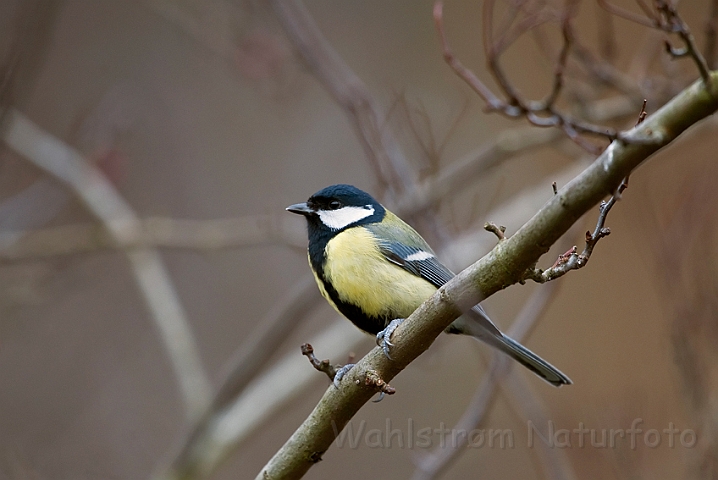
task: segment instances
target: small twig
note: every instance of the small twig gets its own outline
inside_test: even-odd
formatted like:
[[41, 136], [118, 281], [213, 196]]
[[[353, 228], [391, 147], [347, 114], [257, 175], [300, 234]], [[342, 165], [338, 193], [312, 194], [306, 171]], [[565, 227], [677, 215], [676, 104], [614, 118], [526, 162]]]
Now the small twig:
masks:
[[647, 99], [644, 99], [643, 102], [638, 118], [635, 125], [636, 126], [640, 125], [646, 119], [647, 115], [646, 107], [647, 105]]
[[[435, 26], [439, 35], [444, 59], [454, 72], [482, 98], [487, 105], [487, 111], [495, 111], [511, 118], [524, 118], [533, 125], [541, 127], [560, 127], [570, 139], [591, 153], [599, 154], [602, 149], [583, 139], [580, 135], [586, 134], [599, 136], [612, 141], [618, 138], [618, 132], [612, 128], [596, 125], [573, 118], [557, 110], [555, 103], [563, 86], [563, 77], [572, 41], [570, 26], [574, 2], [570, 2], [568, 12], [564, 14], [563, 27], [564, 43], [555, 69], [553, 87], [546, 99], [542, 101], [527, 101], [522, 98], [504, 74], [499, 64], [499, 56], [511, 42], [506, 39], [506, 33], [494, 44], [491, 37], [490, 18], [492, 11], [492, 2], [485, 2], [485, 35], [484, 42], [490, 70], [507, 99], [503, 100], [498, 97], [470, 70], [463, 65], [455, 56], [448, 42], [443, 21], [443, 4], [440, 0], [435, 3], [433, 13]], [[531, 13], [521, 24], [520, 31], [524, 32], [546, 21], [545, 15]], [[512, 42], [516, 36], [510, 36]]]
[[484, 2], [483, 21], [483, 39], [484, 49], [490, 72], [502, 90], [508, 98], [507, 103], [512, 106], [518, 106], [523, 105], [519, 93], [505, 75], [499, 64], [499, 58], [522, 34], [558, 17], [550, 9], [542, 8], [539, 3], [534, 10], [528, 10], [527, 5], [531, 5], [531, 2], [518, 2], [513, 16], [518, 17], [521, 12], [524, 17], [514, 26], [503, 31], [498, 37], [494, 38], [493, 30], [493, 7], [496, 0], [488, 0]]
[[559, 255], [556, 261], [551, 268], [556, 268], [565, 264], [569, 261], [571, 257], [577, 253], [577, 247], [573, 245], [568, 251], [564, 253]]
[[506, 226], [498, 226], [491, 222], [487, 222], [484, 226], [485, 230], [490, 232], [497, 236], [498, 240], [501, 241], [505, 240], [505, 234]]
[[449, 45], [443, 22], [443, 2], [438, 1], [434, 4], [433, 15], [436, 28], [438, 32], [445, 62], [454, 70], [456, 74], [470, 86], [484, 101], [493, 110], [501, 110], [505, 104], [497, 97], [493, 93], [487, 86], [476, 77], [474, 73], [463, 65], [454, 55], [452, 50]]
[[525, 278], [533, 280], [539, 283], [544, 283], [559, 278], [572, 270], [577, 270], [585, 266], [588, 262], [596, 245], [600, 239], [608, 236], [611, 232], [609, 228], [604, 226], [608, 214], [617, 201], [621, 198], [621, 194], [628, 186], [628, 176], [622, 182], [608, 201], [602, 201], [599, 208], [599, 214], [596, 226], [593, 232], [586, 231], [585, 247], [579, 255], [576, 245], [559, 256], [555, 263], [548, 269], [544, 270], [533, 268], [528, 270]]
[[447, 165], [443, 165], [440, 171], [418, 183], [414, 189], [402, 197], [395, 210], [403, 216], [419, 216], [445, 199], [468, 187], [475, 185], [475, 180], [488, 171], [497, 167], [507, 160], [517, 157], [522, 153], [544, 145], [550, 145], [558, 141], [561, 137], [560, 132], [553, 130], [541, 130], [530, 127], [522, 127], [499, 134], [493, 141], [480, 147], [475, 151]]
[[642, 2], [637, 2], [646, 15], [641, 16], [610, 3], [606, 0], [598, 0], [599, 5], [613, 14], [635, 23], [660, 30], [670, 34], [677, 34], [686, 46], [682, 49], [675, 49], [666, 41], [666, 51], [675, 58], [690, 56], [696, 65], [705, 84], [710, 82], [710, 69], [705, 58], [700, 52], [691, 31], [678, 13], [676, 8], [670, 1], [662, 0], [655, 0], [655, 12]]
[[690, 56], [696, 64], [704, 83], [708, 84], [710, 76], [710, 70], [705, 59], [698, 49], [691, 31], [678, 13], [675, 6], [671, 2], [664, 0], [656, 0], [656, 7], [660, 14], [665, 21], [661, 26], [665, 31], [675, 33], [682, 39], [685, 44], [684, 52], [682, 56]]
[[377, 371], [373, 370], [368, 370], [366, 374], [364, 382], [366, 386], [373, 386], [376, 390], [382, 394], [386, 394], [391, 395], [397, 391], [382, 379]]
[[[302, 355], [306, 356], [313, 367], [317, 370], [326, 374], [332, 382], [341, 366], [331, 364], [330, 360], [326, 359], [320, 361], [314, 354], [314, 350], [311, 344], [306, 343], [301, 346], [301, 351]], [[377, 402], [381, 400], [385, 394], [392, 395], [397, 391], [383, 380], [377, 371], [373, 370], [366, 371], [364, 383], [368, 386], [373, 386], [381, 395]]]
[[311, 344], [306, 343], [301, 346], [301, 351], [302, 355], [306, 356], [313, 367], [317, 370], [326, 374], [331, 382], [333, 381], [336, 375], [337, 371], [340, 367], [331, 364], [330, 360], [327, 359], [319, 361], [314, 354], [314, 350]]
[[[261, 426], [292, 405], [293, 401], [302, 395], [309, 386], [313, 386], [318, 376], [302, 362], [298, 362], [295, 351], [283, 356], [248, 383], [241, 393], [206, 419], [203, 428], [199, 429], [188, 444], [182, 446], [182, 455], [170, 454], [166, 460], [157, 465], [151, 479], [156, 480], [181, 480], [206, 478], [243, 443], [255, 438]], [[366, 336], [347, 321], [334, 321], [312, 337], [313, 345], [322, 345], [322, 351], [330, 357], [339, 356], [349, 348], [366, 341]], [[302, 318], [300, 313], [294, 316], [287, 312], [292, 319]], [[276, 348], [266, 348], [270, 352], [276, 352]]]
[[204, 448], [203, 440], [212, 436], [217, 425], [217, 419], [222, 417], [233, 405], [241, 401], [242, 395], [250, 384], [255, 381], [259, 371], [265, 368], [270, 358], [284, 340], [300, 323], [296, 319], [305, 317], [321, 298], [317, 293], [315, 281], [310, 275], [301, 281], [297, 282], [285, 296], [274, 302], [267, 314], [257, 322], [257, 326], [244, 340], [225, 363], [220, 374], [222, 379], [209, 407], [203, 414], [198, 421], [191, 425], [168, 457], [168, 463], [159, 469], [187, 472], [197, 468], [197, 451]]
[[555, 68], [553, 85], [552, 90], [549, 95], [543, 103], [543, 110], [552, 109], [560, 94], [562, 88], [564, 84], [563, 80], [569, 53], [573, 43], [573, 36], [570, 22], [573, 16], [575, 10], [576, 2], [572, 2], [566, 7], [571, 9], [565, 14], [562, 23], [562, 29], [563, 45]]
[[718, 38], [717, 32], [718, 26], [718, 0], [711, 0], [710, 17], [705, 26], [705, 41], [706, 43], [704, 51], [704, 57], [710, 70], [714, 70], [717, 66], [716, 45]]
[[598, 4], [607, 11], [612, 14], [638, 24], [651, 28], [655, 28], [658, 21], [653, 15], [653, 12], [647, 11], [642, 7], [647, 16], [642, 16], [634, 13], [621, 7], [619, 7], [610, 3], [606, 0], [598, 0]]

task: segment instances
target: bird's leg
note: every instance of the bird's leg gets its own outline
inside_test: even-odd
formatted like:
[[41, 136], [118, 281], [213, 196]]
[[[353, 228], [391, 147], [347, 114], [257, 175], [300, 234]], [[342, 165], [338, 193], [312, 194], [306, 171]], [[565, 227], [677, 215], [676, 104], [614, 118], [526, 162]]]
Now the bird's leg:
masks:
[[376, 336], [377, 345], [381, 347], [383, 351], [387, 358], [391, 359], [389, 352], [390, 348], [394, 346], [390, 341], [390, 339], [394, 331], [405, 319], [401, 318], [398, 318], [393, 320], [386, 326], [384, 330], [380, 331]]
[[350, 369], [356, 365], [353, 363], [348, 363], [337, 370], [333, 380], [334, 387], [338, 389], [339, 387], [340, 382], [344, 376]]

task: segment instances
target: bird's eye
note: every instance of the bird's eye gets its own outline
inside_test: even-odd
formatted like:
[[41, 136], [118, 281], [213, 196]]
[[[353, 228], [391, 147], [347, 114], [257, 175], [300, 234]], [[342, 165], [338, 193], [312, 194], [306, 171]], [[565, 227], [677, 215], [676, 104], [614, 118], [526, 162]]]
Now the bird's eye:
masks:
[[341, 202], [337, 201], [338, 200], [334, 200], [329, 203], [329, 207], [331, 210], [335, 210], [339, 209], [342, 205]]

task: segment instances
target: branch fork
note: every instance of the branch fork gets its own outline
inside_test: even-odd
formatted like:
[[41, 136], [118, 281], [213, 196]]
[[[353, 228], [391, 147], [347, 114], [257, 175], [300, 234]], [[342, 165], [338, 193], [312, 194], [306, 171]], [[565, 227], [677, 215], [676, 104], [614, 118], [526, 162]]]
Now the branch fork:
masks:
[[[339, 365], [332, 365], [329, 359], [319, 360], [314, 354], [314, 350], [311, 344], [306, 343], [301, 346], [301, 351], [302, 355], [306, 356], [313, 367], [317, 370], [326, 374], [330, 381], [334, 381], [337, 371], [342, 367]], [[378, 392], [382, 394], [381, 399], [384, 394], [392, 395], [397, 391], [381, 378], [380, 374], [375, 370], [369, 370], [365, 373], [364, 384], [367, 386], [372, 387]], [[361, 380], [355, 380], [355, 384], [360, 385]], [[351, 363], [351, 357], [348, 363]]]
[[306, 343], [300, 346], [302, 355], [306, 356], [313, 367], [317, 370], [324, 373], [328, 376], [330, 381], [333, 381], [337, 371], [342, 367], [339, 365], [332, 365], [329, 359], [319, 360], [314, 354], [314, 350], [311, 344]]
[[485, 230], [494, 234], [498, 238], [499, 242], [503, 241], [507, 238], [505, 236], [506, 226], [498, 226], [491, 222], [487, 222], [484, 226]]
[[600, 239], [608, 236], [611, 232], [609, 228], [604, 226], [607, 216], [611, 209], [621, 197], [622, 193], [628, 186], [628, 177], [621, 182], [621, 183], [612, 196], [608, 201], [601, 201], [599, 208], [599, 215], [596, 226], [593, 232], [587, 231], [585, 235], [585, 246], [582, 252], [579, 254], [576, 246], [559, 256], [555, 263], [549, 269], [545, 270], [538, 269], [534, 267], [526, 271], [524, 279], [530, 279], [538, 283], [545, 283], [549, 281], [557, 279], [572, 270], [577, 270], [585, 266], [588, 262], [596, 245]]

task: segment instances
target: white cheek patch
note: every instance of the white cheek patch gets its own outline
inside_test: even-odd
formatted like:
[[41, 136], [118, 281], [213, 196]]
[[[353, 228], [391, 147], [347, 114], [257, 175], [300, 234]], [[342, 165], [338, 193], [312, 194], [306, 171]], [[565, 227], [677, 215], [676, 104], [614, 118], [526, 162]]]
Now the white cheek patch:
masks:
[[363, 207], [348, 206], [335, 210], [320, 210], [317, 212], [323, 224], [332, 229], [338, 230], [361, 220], [374, 214], [375, 211], [371, 204]]
[[425, 251], [420, 251], [413, 253], [406, 257], [405, 261], [422, 261], [433, 257], [435, 256], [430, 253]]

